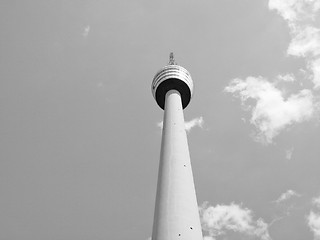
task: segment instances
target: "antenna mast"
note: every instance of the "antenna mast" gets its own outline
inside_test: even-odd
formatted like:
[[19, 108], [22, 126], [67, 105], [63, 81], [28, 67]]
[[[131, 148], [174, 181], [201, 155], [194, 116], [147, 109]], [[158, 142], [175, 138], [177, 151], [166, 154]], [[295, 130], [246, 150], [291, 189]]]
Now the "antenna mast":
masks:
[[177, 63], [175, 61], [173, 52], [171, 52], [170, 55], [169, 61], [169, 65], [177, 65]]

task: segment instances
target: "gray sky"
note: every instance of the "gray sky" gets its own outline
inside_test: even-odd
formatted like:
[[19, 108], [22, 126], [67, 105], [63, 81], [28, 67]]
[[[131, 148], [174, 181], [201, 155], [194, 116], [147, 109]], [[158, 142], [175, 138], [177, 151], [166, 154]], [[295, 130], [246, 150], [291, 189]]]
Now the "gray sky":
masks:
[[197, 1], [193, 0], [149, 1], [84, 1], [0, 1], [0, 111], [0, 240], [70, 240], [131, 239], [144, 240], [151, 236], [161, 136], [160, 124], [163, 112], [153, 99], [150, 88], [153, 75], [168, 62], [169, 52], [174, 51], [177, 62], [191, 73], [195, 86], [195, 94], [184, 115], [190, 129], [188, 135], [198, 201], [206, 240], [234, 239], [295, 240], [320, 238], [319, 110], [320, 66], [320, 2], [316, 0], [215, 0]]

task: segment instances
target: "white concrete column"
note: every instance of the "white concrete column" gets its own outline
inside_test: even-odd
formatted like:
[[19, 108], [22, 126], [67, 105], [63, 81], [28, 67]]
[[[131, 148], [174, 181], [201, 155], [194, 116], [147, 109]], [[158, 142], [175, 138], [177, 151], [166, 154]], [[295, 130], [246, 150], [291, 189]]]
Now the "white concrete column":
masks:
[[160, 160], [156, 201], [152, 240], [203, 240], [196, 197], [187, 139], [184, 122], [184, 118], [180, 93], [176, 90], [171, 90], [166, 93], [165, 103], [163, 127]]

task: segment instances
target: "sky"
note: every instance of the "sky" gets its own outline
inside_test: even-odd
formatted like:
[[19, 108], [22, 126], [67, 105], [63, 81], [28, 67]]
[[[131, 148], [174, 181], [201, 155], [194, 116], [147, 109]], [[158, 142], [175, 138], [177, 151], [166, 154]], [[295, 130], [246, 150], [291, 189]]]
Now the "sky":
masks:
[[163, 110], [158, 107], [151, 93], [151, 82], [156, 72], [168, 63], [170, 52], [174, 52], [176, 61], [191, 73], [195, 85], [194, 96], [185, 111], [185, 119], [204, 240], [307, 240], [320, 239], [320, 147], [319, 120], [320, 102], [320, 0], [171, 0], [155, 1], [45, 0], [2, 0], [0, 4], [0, 134], [0, 240], [77, 240], [128, 239], [145, 240], [151, 237], [159, 159]]

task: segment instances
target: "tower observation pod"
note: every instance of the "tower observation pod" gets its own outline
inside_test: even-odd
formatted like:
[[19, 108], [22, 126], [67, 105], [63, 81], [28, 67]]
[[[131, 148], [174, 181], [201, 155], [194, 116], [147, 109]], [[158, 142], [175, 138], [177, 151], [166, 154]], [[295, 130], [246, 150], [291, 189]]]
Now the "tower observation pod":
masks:
[[155, 74], [152, 84], [152, 93], [157, 103], [164, 111], [163, 127], [157, 188], [153, 227], [152, 240], [203, 240], [193, 177], [186, 133], [185, 129], [183, 109], [189, 104], [193, 93], [193, 83], [189, 72], [184, 68], [176, 64], [172, 53], [171, 52], [169, 64]]

